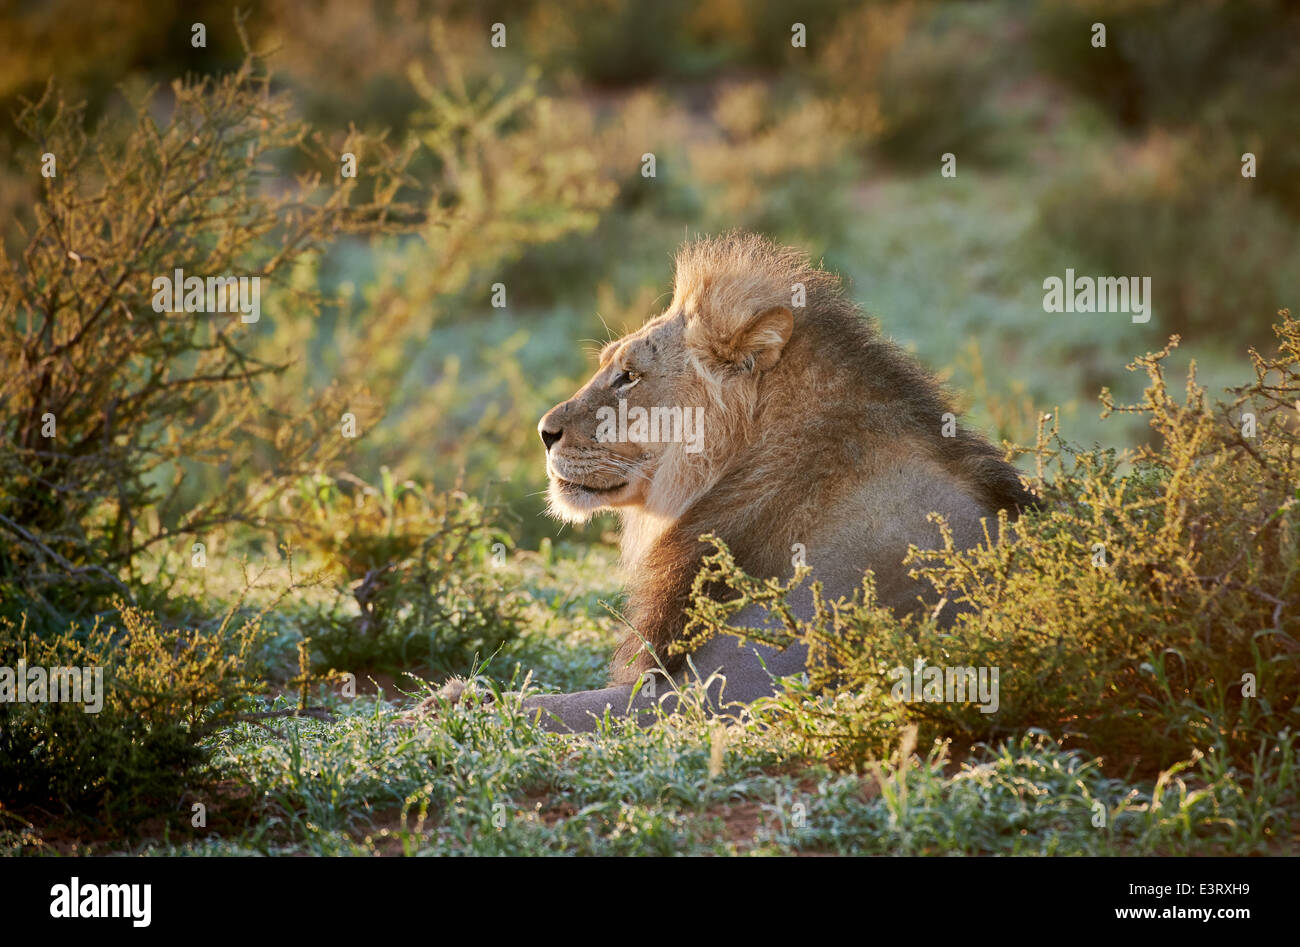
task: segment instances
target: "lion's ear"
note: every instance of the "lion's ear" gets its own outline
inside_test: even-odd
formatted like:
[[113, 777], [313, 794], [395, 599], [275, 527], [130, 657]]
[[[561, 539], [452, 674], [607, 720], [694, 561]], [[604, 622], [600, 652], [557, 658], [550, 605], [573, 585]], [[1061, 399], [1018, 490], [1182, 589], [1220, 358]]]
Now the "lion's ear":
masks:
[[703, 355], [706, 361], [726, 370], [744, 372], [765, 371], [776, 364], [793, 331], [794, 320], [790, 308], [778, 306], [757, 313], [746, 320], [743, 325], [728, 336], [722, 328], [700, 321], [688, 324], [687, 341]]
[[791, 310], [783, 305], [760, 312], [751, 318], [745, 326], [735, 333], [727, 347], [733, 363], [744, 370], [766, 371], [775, 365], [792, 334], [794, 322]]

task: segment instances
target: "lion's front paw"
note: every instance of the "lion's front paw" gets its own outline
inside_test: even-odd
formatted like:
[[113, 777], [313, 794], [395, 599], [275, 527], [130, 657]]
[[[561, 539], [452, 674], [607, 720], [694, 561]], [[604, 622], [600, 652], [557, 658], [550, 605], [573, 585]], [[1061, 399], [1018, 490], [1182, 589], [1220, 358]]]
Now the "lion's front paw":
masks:
[[460, 679], [450, 679], [440, 689], [423, 700], [415, 708], [395, 718], [398, 724], [411, 726], [435, 717], [442, 711], [474, 700], [483, 701], [484, 692], [474, 686], [473, 682]]
[[416, 713], [422, 714], [430, 712], [436, 712], [443, 704], [454, 706], [459, 703], [466, 694], [473, 690], [467, 682], [460, 679], [450, 679], [437, 692], [424, 699], [416, 708]]

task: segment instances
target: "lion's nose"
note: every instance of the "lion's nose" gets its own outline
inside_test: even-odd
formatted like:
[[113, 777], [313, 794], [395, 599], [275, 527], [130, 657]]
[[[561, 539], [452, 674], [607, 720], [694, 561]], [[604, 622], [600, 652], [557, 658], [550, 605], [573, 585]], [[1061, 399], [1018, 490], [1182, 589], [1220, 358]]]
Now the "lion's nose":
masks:
[[540, 420], [538, 424], [538, 432], [548, 453], [553, 446], [562, 439], [565, 427], [565, 418], [571, 403], [566, 401], [547, 412]]

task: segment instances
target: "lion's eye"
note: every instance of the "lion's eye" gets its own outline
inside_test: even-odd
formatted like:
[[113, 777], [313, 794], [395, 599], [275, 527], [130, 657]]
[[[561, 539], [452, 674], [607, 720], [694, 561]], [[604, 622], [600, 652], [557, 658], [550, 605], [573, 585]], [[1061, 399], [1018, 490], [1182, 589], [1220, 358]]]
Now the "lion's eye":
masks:
[[641, 379], [641, 374], [637, 372], [629, 370], [621, 370], [614, 378], [611, 383], [611, 388], [616, 389], [629, 389], [637, 384]]

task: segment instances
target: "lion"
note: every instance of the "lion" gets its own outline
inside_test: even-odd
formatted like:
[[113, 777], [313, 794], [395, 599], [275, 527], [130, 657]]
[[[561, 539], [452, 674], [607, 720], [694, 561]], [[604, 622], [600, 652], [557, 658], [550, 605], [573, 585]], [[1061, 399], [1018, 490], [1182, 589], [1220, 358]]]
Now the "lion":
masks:
[[[644, 716], [666, 688], [637, 686], [666, 673], [679, 685], [694, 677], [711, 683], [710, 708], [739, 708], [776, 691], [780, 677], [805, 670], [807, 649], [797, 644], [782, 651], [731, 635], [716, 635], [687, 657], [671, 647], [683, 634], [694, 579], [710, 546], [699, 537], [714, 533], [727, 544], [740, 567], [753, 576], [791, 579], [799, 549], [812, 573], [790, 598], [791, 609], [802, 619], [811, 613], [810, 581], [821, 581], [825, 600], [852, 596], [872, 569], [878, 600], [900, 614], [935, 604], [935, 595], [902, 564], [910, 545], [936, 549], [943, 539], [931, 512], [943, 516], [959, 549], [996, 537], [998, 510], [1015, 515], [1035, 502], [1013, 467], [981, 434], [955, 425], [950, 403], [934, 376], [882, 334], [844, 293], [839, 280], [799, 251], [754, 234], [735, 232], [685, 243], [675, 258], [673, 296], [667, 308], [639, 329], [603, 346], [595, 374], [575, 395], [548, 411], [537, 425], [547, 461], [549, 513], [573, 524], [610, 510], [621, 518], [621, 564], [628, 578], [628, 632], [611, 660], [609, 686], [588, 692], [528, 696], [523, 705], [547, 728], [562, 731], [592, 730], [604, 714]], [[729, 623], [737, 629], [762, 627], [770, 621], [762, 612], [743, 608]]]

